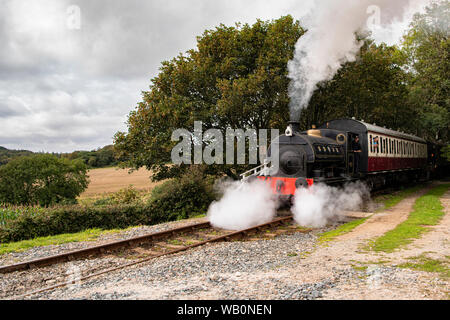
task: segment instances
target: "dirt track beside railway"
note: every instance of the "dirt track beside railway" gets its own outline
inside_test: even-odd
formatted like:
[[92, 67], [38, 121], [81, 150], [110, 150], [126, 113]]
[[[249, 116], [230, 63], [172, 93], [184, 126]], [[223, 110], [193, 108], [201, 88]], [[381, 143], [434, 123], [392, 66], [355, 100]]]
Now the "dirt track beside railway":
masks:
[[[351, 232], [337, 238], [328, 246], [319, 248], [304, 262], [310, 264], [316, 270], [324, 269], [324, 273], [330, 272], [330, 268], [344, 267], [350, 265], [357, 266], [367, 266], [366, 274], [361, 274], [362, 281], [354, 281], [342, 282], [323, 296], [327, 299], [448, 299], [449, 283], [436, 274], [395, 268], [401, 264], [408, 262], [412, 258], [425, 254], [434, 259], [447, 260], [450, 254], [449, 248], [450, 212], [450, 191], [442, 197], [441, 202], [444, 206], [446, 214], [440, 224], [434, 227], [428, 232], [405, 248], [389, 253], [368, 251], [365, 248], [370, 240], [381, 236], [394, 228], [399, 224], [407, 219], [417, 198], [427, 190], [422, 191], [407, 198], [391, 209], [375, 214], [363, 224], [357, 227]], [[333, 263], [323, 263], [326, 261], [333, 261]]]

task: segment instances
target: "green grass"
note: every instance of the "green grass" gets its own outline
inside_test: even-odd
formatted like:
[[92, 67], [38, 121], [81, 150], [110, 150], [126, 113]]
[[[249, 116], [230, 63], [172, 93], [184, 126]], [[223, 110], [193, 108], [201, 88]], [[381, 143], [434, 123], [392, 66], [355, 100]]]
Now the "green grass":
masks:
[[0, 255], [1, 255], [13, 252], [20, 252], [36, 247], [46, 246], [53, 245], [60, 245], [66, 243], [74, 242], [95, 241], [100, 236], [106, 234], [116, 233], [124, 231], [131, 229], [131, 228], [120, 230], [112, 230], [90, 229], [82, 232], [69, 234], [64, 234], [53, 236], [45, 237], [41, 237], [30, 240], [0, 244]]
[[398, 267], [402, 268], [406, 268], [423, 271], [439, 273], [443, 278], [450, 278], [449, 257], [447, 256], [445, 261], [443, 260], [437, 260], [429, 258], [423, 255], [417, 257], [409, 258], [415, 262], [410, 262], [399, 265]]
[[375, 251], [392, 252], [396, 249], [411, 243], [415, 239], [419, 238], [421, 235], [429, 230], [428, 226], [437, 225], [443, 216], [444, 214], [442, 205], [439, 198], [449, 189], [450, 184], [445, 184], [434, 188], [426, 194], [418, 199], [415, 204], [413, 210], [406, 221], [400, 224], [394, 229], [386, 233], [370, 243], [368, 249], [371, 249]]
[[345, 234], [351, 231], [358, 226], [365, 222], [369, 217], [368, 217], [356, 220], [344, 224], [338, 227], [337, 229], [325, 232], [320, 235], [319, 239], [319, 243], [323, 243], [328, 242], [333, 240], [337, 237], [341, 235]]
[[191, 219], [202, 218], [206, 217], [206, 214], [200, 214], [196, 215], [192, 217], [191, 218]]
[[[417, 186], [415, 187], [409, 188], [399, 192], [393, 194], [380, 196], [375, 201], [384, 205], [379, 211], [388, 209], [396, 205], [401, 201], [410, 195], [418, 191], [423, 187]], [[358, 226], [364, 223], [364, 222], [371, 217], [368, 217], [356, 220], [355, 220], [342, 225], [336, 229], [321, 234], [319, 238], [319, 243], [325, 243], [333, 240], [339, 236], [350, 232]]]
[[183, 244], [182, 241], [181, 241], [177, 239], [171, 239], [167, 241], [169, 244], [178, 246]]
[[353, 264], [351, 265], [354, 270], [361, 271], [366, 271], [368, 268], [368, 266], [361, 266], [353, 265]]

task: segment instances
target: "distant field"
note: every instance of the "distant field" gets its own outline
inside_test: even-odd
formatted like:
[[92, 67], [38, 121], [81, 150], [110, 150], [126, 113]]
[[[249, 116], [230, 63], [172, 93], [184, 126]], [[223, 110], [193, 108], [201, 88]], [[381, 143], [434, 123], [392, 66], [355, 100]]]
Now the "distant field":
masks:
[[115, 168], [103, 168], [99, 169], [93, 169], [89, 171], [90, 183], [87, 190], [79, 198], [86, 198], [93, 197], [107, 193], [111, 193], [116, 192], [131, 185], [138, 190], [150, 190], [159, 183], [153, 183], [149, 178], [151, 174], [151, 171], [141, 169], [130, 174], [128, 174], [128, 170]]

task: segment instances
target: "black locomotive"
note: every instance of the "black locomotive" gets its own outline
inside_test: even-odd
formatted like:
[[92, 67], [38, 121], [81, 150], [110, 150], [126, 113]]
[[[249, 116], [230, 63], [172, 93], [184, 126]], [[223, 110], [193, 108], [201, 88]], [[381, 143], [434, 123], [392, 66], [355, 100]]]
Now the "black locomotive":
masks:
[[340, 119], [330, 121], [319, 127], [300, 133], [298, 122], [291, 122], [285, 133], [274, 140], [268, 151], [269, 157], [277, 148], [279, 153], [279, 165], [270, 167], [266, 164], [258, 174], [257, 178], [269, 183], [274, 193], [284, 198], [289, 198], [293, 196], [298, 188], [311, 186], [315, 183], [340, 184], [351, 181], [360, 180], [366, 181], [370, 187], [375, 188], [394, 182], [401, 182], [413, 179], [428, 178], [435, 167], [435, 155], [425, 140], [415, 136], [370, 124], [354, 119]]

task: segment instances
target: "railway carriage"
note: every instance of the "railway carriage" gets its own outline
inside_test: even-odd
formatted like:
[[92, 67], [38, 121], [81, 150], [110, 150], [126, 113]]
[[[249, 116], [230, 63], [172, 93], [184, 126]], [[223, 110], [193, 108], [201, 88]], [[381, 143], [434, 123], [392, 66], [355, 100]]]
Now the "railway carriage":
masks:
[[[316, 129], [300, 132], [298, 123], [292, 121], [284, 134], [273, 140], [268, 152], [269, 159], [272, 155], [272, 150], [278, 150], [279, 166], [274, 166], [267, 163], [242, 175], [244, 180], [251, 178], [266, 181], [281, 199], [291, 200], [297, 188], [308, 187], [315, 183], [336, 184], [342, 184], [350, 181], [363, 180], [373, 189], [384, 185], [397, 182], [404, 182], [411, 179], [428, 178], [430, 170], [430, 159], [426, 140], [415, 136], [353, 119], [332, 120]], [[361, 148], [359, 170], [355, 173], [355, 160], [356, 154], [352, 148], [352, 143], [358, 135]]]

